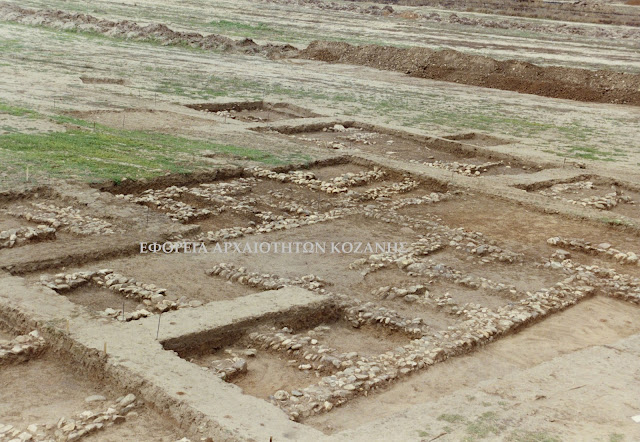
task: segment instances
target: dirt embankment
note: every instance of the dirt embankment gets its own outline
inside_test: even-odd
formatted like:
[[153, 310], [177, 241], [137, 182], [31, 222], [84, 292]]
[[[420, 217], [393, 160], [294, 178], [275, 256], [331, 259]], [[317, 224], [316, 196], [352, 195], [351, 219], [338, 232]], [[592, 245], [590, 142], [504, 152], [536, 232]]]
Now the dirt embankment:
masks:
[[314, 41], [305, 49], [299, 50], [289, 45], [260, 45], [249, 39], [236, 40], [216, 34], [203, 35], [198, 33], [175, 31], [163, 24], [151, 24], [143, 26], [129, 20], [117, 21], [100, 19], [90, 15], [60, 11], [27, 9], [5, 3], [0, 3], [0, 20], [53, 28], [98, 33], [106, 36], [157, 42], [167, 45], [187, 45], [200, 48], [266, 55], [271, 58], [299, 58], [336, 63], [346, 63], [366, 66], [379, 69], [403, 72], [411, 76], [552, 97], [591, 102], [640, 105], [640, 74], [623, 73], [560, 67], [544, 67], [517, 60], [499, 61], [488, 57], [466, 54], [453, 50], [437, 51], [422, 47], [402, 48], [374, 45], [356, 46], [339, 42]]
[[[592, 3], [588, 1], [542, 0], [522, 0], [514, 1], [494, 0], [374, 0], [374, 3], [389, 4], [407, 6], [427, 6], [462, 11], [545, 19], [589, 23], [634, 26], [640, 26], [640, 11], [635, 11], [622, 5]], [[370, 0], [346, 0], [360, 2]]]
[[452, 13], [448, 14], [432, 12], [427, 14], [414, 10], [396, 10], [389, 5], [381, 7], [376, 5], [360, 6], [354, 3], [345, 3], [328, 2], [321, 0], [259, 0], [266, 3], [279, 4], [345, 12], [349, 12], [379, 16], [385, 16], [409, 20], [418, 22], [445, 23], [467, 26], [494, 29], [509, 29], [545, 33], [549, 33], [569, 35], [582, 35], [588, 37], [617, 39], [640, 40], [640, 29], [621, 27], [602, 27], [584, 26], [579, 24], [573, 25], [563, 22], [541, 22], [525, 21], [506, 17], [496, 18], [490, 18], [479, 16], [470, 17]]
[[453, 50], [436, 51], [425, 48], [400, 48], [374, 45], [356, 46], [340, 42], [314, 41], [297, 55], [301, 58], [336, 63], [346, 63], [367, 66], [379, 69], [403, 72], [411, 76], [545, 96], [591, 102], [640, 105], [640, 75], [607, 71], [593, 71], [584, 69], [560, 67], [543, 67], [520, 61], [513, 60], [499, 61], [488, 57], [464, 54]]
[[143, 26], [128, 20], [116, 21], [101, 19], [87, 14], [77, 13], [70, 13], [59, 10], [39, 10], [22, 8], [12, 4], [0, 3], [0, 20], [15, 22], [28, 25], [45, 26], [70, 31], [91, 32], [113, 37], [125, 38], [134, 40], [153, 41], [168, 45], [188, 45], [195, 48], [240, 52], [252, 54], [257, 53], [262, 53], [274, 58], [281, 57], [292, 51], [298, 51], [295, 47], [288, 45], [276, 45], [270, 44], [260, 45], [248, 38], [236, 40], [220, 35], [214, 34], [203, 35], [195, 32], [183, 32], [175, 31], [163, 24], [151, 24]]

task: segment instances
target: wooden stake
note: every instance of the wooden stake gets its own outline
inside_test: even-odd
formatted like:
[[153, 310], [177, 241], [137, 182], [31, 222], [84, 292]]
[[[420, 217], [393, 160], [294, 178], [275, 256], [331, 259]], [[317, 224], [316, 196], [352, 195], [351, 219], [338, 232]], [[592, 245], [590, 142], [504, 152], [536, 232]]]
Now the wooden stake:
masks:
[[107, 353], [107, 344], [105, 341], [104, 344], [103, 350], [106, 355]]
[[123, 323], [125, 320], [125, 300], [123, 299], [122, 316]]
[[158, 340], [160, 327], [161, 314], [162, 314], [161, 312], [158, 316], [158, 324], [157, 331], [156, 340]]

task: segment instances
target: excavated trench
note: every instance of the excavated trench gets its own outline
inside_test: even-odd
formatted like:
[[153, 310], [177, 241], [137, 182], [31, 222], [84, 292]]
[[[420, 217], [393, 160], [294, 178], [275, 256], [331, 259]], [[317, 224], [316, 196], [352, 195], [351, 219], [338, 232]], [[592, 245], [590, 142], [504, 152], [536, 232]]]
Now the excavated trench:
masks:
[[38, 324], [18, 311], [3, 305], [0, 309], [0, 347], [3, 339], [12, 340], [10, 345], [26, 345], [27, 340], [37, 329], [40, 348], [22, 350], [21, 359], [7, 361], [6, 352], [0, 354], [0, 384], [4, 386], [0, 392], [0, 437], [6, 440], [13, 438], [35, 440], [76, 440], [83, 437], [125, 440], [135, 435], [135, 439], [146, 442], [154, 440], [176, 440], [184, 436], [188, 430], [179, 430], [180, 423], [164, 412], [161, 400], [139, 401], [138, 396], [152, 397], [139, 382], [127, 375], [110, 373], [106, 369], [106, 358], [98, 356], [95, 351], [79, 345], [51, 324]]
[[551, 199], [561, 201], [570, 206], [573, 205], [592, 208], [601, 212], [605, 215], [609, 213], [622, 215], [634, 219], [640, 219], [640, 188], [633, 184], [621, 182], [615, 179], [602, 177], [595, 175], [584, 174], [568, 180], [555, 180], [538, 182], [531, 184], [514, 186], [531, 193], [539, 194]]
[[200, 111], [215, 113], [221, 116], [240, 121], [254, 123], [303, 118], [313, 118], [323, 116], [304, 108], [287, 103], [280, 102], [272, 103], [261, 101], [250, 101], [246, 102], [206, 103], [185, 105], [189, 108]]
[[298, 58], [335, 63], [345, 63], [366, 66], [378, 69], [402, 72], [415, 77], [506, 90], [555, 98], [561, 98], [579, 101], [636, 105], [640, 105], [640, 74], [635, 74], [551, 66], [545, 67], [517, 60], [496, 60], [489, 57], [466, 54], [450, 49], [438, 51], [426, 48], [403, 48], [375, 45], [356, 46], [341, 42], [314, 41], [306, 48], [299, 52]]
[[376, 45], [356, 46], [341, 42], [315, 41], [300, 50], [290, 45], [258, 44], [249, 38], [239, 41], [213, 34], [204, 36], [198, 33], [177, 32], [160, 23], [142, 26], [130, 21], [112, 21], [85, 14], [73, 14], [60, 11], [27, 9], [3, 2], [0, 6], [0, 17], [8, 21], [29, 24], [37, 21], [39, 25], [68, 29], [81, 27], [85, 31], [89, 30], [110, 36], [146, 40], [162, 41], [167, 44], [186, 44], [204, 49], [222, 50], [265, 55], [271, 58], [300, 58], [335, 63], [344, 63], [367, 66], [374, 68], [401, 72], [416, 77], [512, 91], [529, 94], [580, 101], [619, 104], [640, 105], [640, 74], [537, 65], [517, 60], [496, 60], [488, 57], [466, 54], [453, 50], [434, 50], [418, 47], [404, 48]]
[[354, 361], [358, 358], [371, 358], [409, 342], [409, 337], [381, 326], [361, 326], [345, 320], [345, 308], [329, 304], [319, 309], [304, 311], [296, 311], [295, 315], [281, 315], [274, 317], [264, 317], [246, 324], [235, 324], [232, 330], [224, 329], [163, 343], [164, 349], [176, 351], [181, 358], [198, 365], [227, 381], [240, 386], [244, 392], [266, 400], [280, 389], [295, 387], [304, 388], [318, 382], [319, 376], [326, 376], [338, 372], [345, 361]]
[[471, 132], [440, 137], [421, 135], [362, 122], [348, 121], [338, 121], [329, 123], [313, 123], [297, 125], [262, 126], [251, 129], [260, 132], [284, 134], [289, 138], [293, 137], [297, 142], [347, 153], [371, 153], [393, 159], [422, 164], [471, 176], [488, 175], [507, 175], [539, 172], [547, 166], [538, 163], [516, 159], [511, 155], [487, 149], [487, 147], [511, 144], [513, 141], [489, 135]]
[[[631, 26], [640, 26], [640, 14], [620, 4], [600, 4], [583, 2], [547, 1], [542, 1], [529, 0], [505, 3], [498, 0], [474, 0], [461, 2], [454, 0], [377, 0], [373, 3], [389, 5], [414, 6], [429, 6], [460, 11], [476, 12], [497, 15], [513, 16], [555, 20]], [[420, 13], [404, 12], [409, 18]], [[361, 2], [366, 0], [346, 0], [352, 2]], [[630, 2], [626, 4], [634, 4]]]
[[[583, 292], [583, 288], [556, 284], [566, 279], [566, 271], [550, 267], [548, 256], [555, 252], [546, 239], [554, 235], [577, 236], [587, 228], [578, 222], [530, 212], [519, 206], [419, 181], [416, 177], [377, 168], [365, 161], [352, 162], [345, 156], [309, 165], [304, 168], [284, 167], [279, 172], [235, 169], [201, 177], [203, 181], [176, 181], [179, 177], [164, 177], [156, 182], [124, 183], [135, 198], [146, 195], [175, 198], [198, 209], [219, 207], [216, 197], [254, 207], [254, 217], [270, 213], [291, 218], [293, 226], [256, 232], [245, 231], [246, 241], [407, 241], [415, 248], [412, 254], [316, 255], [278, 255], [268, 260], [259, 255], [230, 253], [218, 255], [190, 256], [183, 254], [129, 256], [110, 260], [104, 255], [98, 264], [85, 263], [74, 269], [62, 269], [63, 261], [51, 265], [64, 273], [55, 275], [54, 286], [83, 311], [95, 315], [112, 309], [111, 325], [118, 325], [121, 303], [125, 299], [125, 315], [147, 299], [146, 308], [153, 310], [159, 298], [169, 310], [196, 315], [214, 301], [233, 303], [264, 290], [292, 284], [332, 299], [322, 305], [270, 313], [160, 341], [164, 350], [177, 352], [181, 358], [207, 370], [207, 374], [238, 385], [245, 394], [262, 398], [286, 412], [292, 419], [318, 426], [318, 422], [340, 422], [349, 412], [349, 403], [360, 404], [372, 401], [366, 397], [414, 384], [419, 371], [470, 352], [594, 296], [610, 294], [604, 289]], [[65, 289], [85, 273], [100, 268], [113, 269], [117, 274], [107, 288], [83, 283], [76, 290]], [[343, 210], [338, 216], [310, 225], [296, 224], [313, 213], [335, 209]], [[535, 236], [523, 234], [517, 223], [547, 226]], [[605, 238], [618, 244], [624, 234], [603, 228], [597, 231]], [[462, 134], [441, 143], [463, 143], [478, 136]], [[572, 257], [579, 263], [594, 264], [589, 256], [576, 252]], [[375, 189], [377, 193], [363, 205], [358, 196]], [[500, 321], [486, 325], [486, 315], [499, 314]], [[28, 283], [39, 284], [41, 274], [29, 274]], [[129, 390], [145, 392], [143, 387], [128, 380]], [[169, 183], [184, 183], [187, 190], [172, 188]], [[510, 220], [510, 225], [494, 217], [498, 213]], [[173, 400], [159, 395], [156, 400], [171, 404]], [[100, 358], [94, 355], [92, 364], [99, 370]], [[184, 199], [179, 192], [197, 192]], [[509, 313], [520, 319], [511, 322]], [[122, 188], [110, 188], [115, 195]], [[107, 322], [101, 317], [96, 326]], [[626, 273], [623, 266], [614, 267]]]

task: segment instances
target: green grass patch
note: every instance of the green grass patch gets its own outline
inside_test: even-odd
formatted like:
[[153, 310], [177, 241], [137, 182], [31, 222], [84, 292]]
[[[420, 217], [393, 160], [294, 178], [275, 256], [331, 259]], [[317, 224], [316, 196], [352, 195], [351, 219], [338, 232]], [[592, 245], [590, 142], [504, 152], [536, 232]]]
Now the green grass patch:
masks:
[[[189, 139], [168, 135], [138, 131], [116, 130], [98, 126], [96, 132], [83, 129], [76, 129], [48, 134], [9, 134], [0, 136], [0, 150], [9, 155], [15, 162], [55, 177], [80, 179], [92, 182], [111, 180], [148, 178], [168, 173], [188, 173], [198, 170], [208, 170], [211, 166], [202, 161], [201, 155], [215, 153], [239, 159], [259, 162], [270, 165], [284, 164], [293, 159], [294, 155], [284, 159], [267, 152], [256, 149]], [[70, 117], [58, 117], [58, 121], [67, 120]], [[93, 124], [72, 119], [85, 125]]]
[[93, 123], [88, 121], [72, 117], [65, 115], [57, 115], [50, 118], [57, 123], [62, 124], [71, 124], [76, 125], [82, 127], [89, 128], [94, 127]]
[[466, 428], [467, 436], [464, 440], [467, 441], [473, 441], [499, 435], [505, 427], [499, 421], [497, 413], [493, 412], [485, 412], [474, 421], [468, 424]]
[[14, 106], [4, 103], [0, 103], [0, 114], [8, 114], [8, 115], [21, 117], [24, 116], [34, 117], [38, 114], [34, 111], [29, 109]]
[[583, 146], [573, 146], [568, 149], [569, 155], [584, 159], [604, 161], [616, 161], [617, 158], [627, 156], [619, 151], [610, 152], [601, 150], [596, 148]]
[[599, 221], [606, 224], [620, 226], [628, 226], [633, 227], [634, 225], [631, 221], [615, 218], [605, 217], [607, 216], [598, 218], [598, 222]]
[[544, 152], [567, 158], [577, 158], [595, 161], [601, 161], [614, 162], [627, 157], [627, 155], [622, 149], [616, 148], [611, 152], [598, 149], [593, 147], [581, 146], [570, 146], [559, 150], [547, 149], [543, 149]]
[[441, 415], [437, 417], [437, 420], [451, 423], [455, 423], [466, 422], [466, 420], [464, 416], [457, 414], [441, 414]]
[[8, 52], [9, 53], [14, 53], [18, 51], [24, 47], [20, 40], [14, 39], [3, 39], [5, 40], [0, 40], [0, 53]]

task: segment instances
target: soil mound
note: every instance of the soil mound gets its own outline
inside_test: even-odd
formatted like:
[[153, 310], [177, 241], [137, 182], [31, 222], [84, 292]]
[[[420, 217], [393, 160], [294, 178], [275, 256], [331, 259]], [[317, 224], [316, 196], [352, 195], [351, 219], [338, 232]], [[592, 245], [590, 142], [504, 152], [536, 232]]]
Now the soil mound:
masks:
[[367, 66], [379, 69], [398, 71], [417, 77], [512, 91], [556, 98], [560, 98], [591, 102], [640, 105], [640, 75], [602, 70], [596, 71], [576, 68], [556, 67], [544, 67], [521, 61], [509, 60], [502, 61], [483, 56], [465, 54], [454, 50], [435, 51], [427, 48], [400, 48], [374, 45], [356, 46], [341, 42], [314, 41], [297, 55], [300, 58], [336, 63], [346, 63]]
[[[556, 0], [522, 0], [507, 2], [500, 0], [375, 0], [374, 3], [389, 4], [408, 6], [428, 6], [461, 11], [478, 12], [482, 13], [566, 21], [589, 23], [634, 26], [640, 26], [640, 14], [634, 11], [630, 11], [622, 5], [597, 3], [577, 0], [572, 2]], [[353, 2], [361, 2], [370, 0], [346, 0]]]
[[268, 56], [280, 58], [292, 51], [298, 50], [290, 45], [259, 45], [250, 39], [244, 39], [239, 41], [220, 35], [213, 34], [205, 35], [193, 32], [183, 32], [175, 31], [163, 24], [151, 24], [143, 26], [129, 20], [115, 21], [100, 19], [90, 15], [79, 13], [69, 13], [58, 10], [38, 10], [22, 8], [13, 4], [0, 3], [0, 19], [25, 24], [53, 27], [57, 29], [74, 30], [85, 32], [93, 32], [109, 36], [138, 40], [152, 40], [167, 45], [187, 44], [197, 48], [250, 53], [262, 53]]
[[[444, 22], [464, 26], [520, 30], [529, 32], [571, 35], [580, 35], [588, 37], [633, 40], [640, 39], [640, 29], [635, 28], [607, 26], [606, 27], [586, 26], [579, 23], [569, 24], [568, 21], [578, 22], [583, 21], [582, 6], [578, 5], [565, 5], [560, 8], [575, 8], [573, 13], [560, 10], [562, 18], [559, 22], [528, 21], [510, 18], [509, 15], [529, 17], [534, 15], [533, 11], [521, 11], [514, 1], [506, 5], [507, 11], [499, 4], [497, 10], [483, 9], [494, 17], [470, 16], [459, 15], [454, 12], [449, 14], [432, 12], [428, 13], [422, 13], [416, 10], [396, 10], [391, 6], [378, 7], [374, 5], [366, 6], [360, 6], [355, 3], [345, 3], [327, 2], [319, 0], [259, 0], [266, 3], [305, 7], [342, 12], [348, 12], [378, 16], [389, 16], [402, 19], [436, 23]], [[596, 16], [596, 23], [617, 23], [618, 21], [632, 25], [640, 25], [640, 14], [629, 14], [628, 7], [626, 11], [615, 12], [614, 16], [621, 16], [615, 20], [601, 16]], [[558, 18], [559, 14], [550, 10], [547, 1], [536, 6], [535, 16], [539, 18]], [[455, 2], [438, 4], [437, 6], [446, 9], [456, 9]], [[466, 11], [470, 8], [465, 4], [456, 6], [459, 11]], [[387, 3], [400, 4], [398, 1], [378, 0], [379, 3]], [[640, 4], [640, 0], [630, 0], [628, 4]], [[514, 13], [508, 14], [508, 8], [512, 8]], [[473, 8], [477, 13], [482, 8]]]

